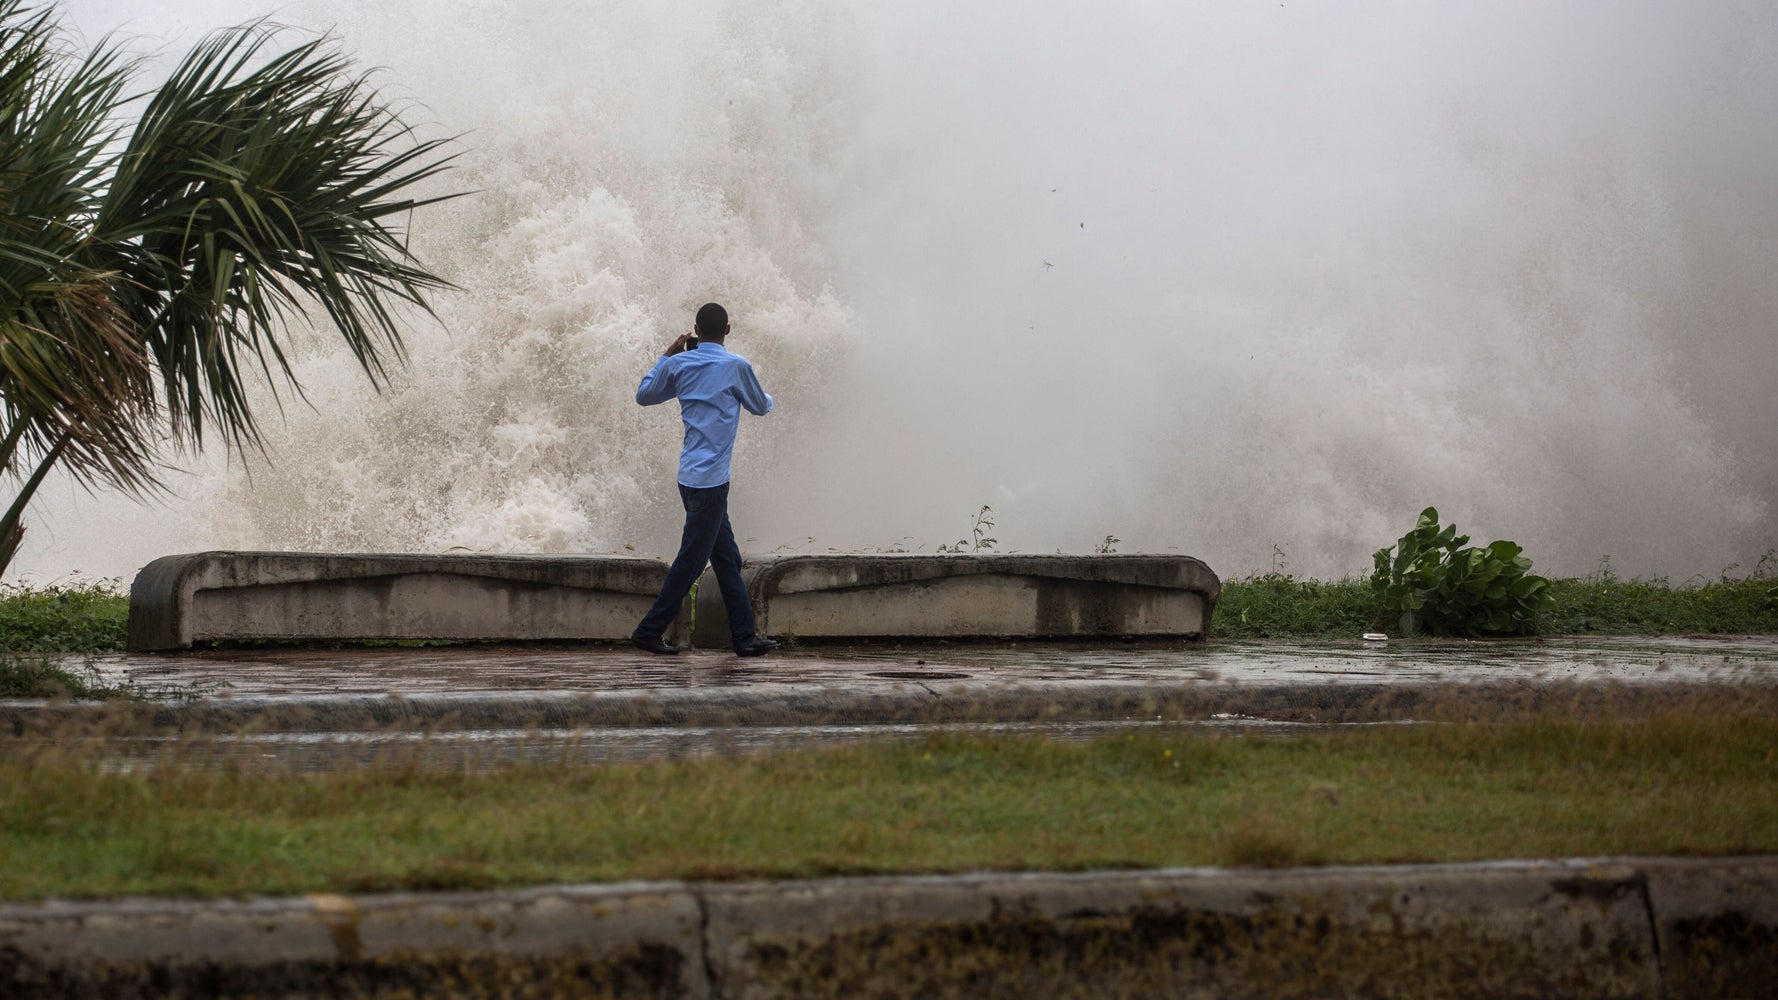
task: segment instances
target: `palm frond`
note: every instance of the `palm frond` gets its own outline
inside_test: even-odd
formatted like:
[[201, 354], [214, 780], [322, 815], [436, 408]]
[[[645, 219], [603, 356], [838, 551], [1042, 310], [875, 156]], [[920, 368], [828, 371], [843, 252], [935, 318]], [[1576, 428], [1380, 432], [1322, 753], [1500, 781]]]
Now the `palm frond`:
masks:
[[157, 449], [162, 436], [200, 448], [208, 426], [233, 448], [259, 442], [246, 387], [254, 369], [300, 393], [285, 344], [286, 322], [325, 314], [376, 385], [402, 349], [395, 308], [405, 303], [425, 310], [427, 293], [446, 285], [410, 255], [400, 219], [428, 201], [407, 192], [446, 168], [441, 141], [418, 139], [323, 39], [274, 53], [272, 29], [256, 24], [218, 33], [197, 47], [147, 100], [144, 114], [125, 140], [119, 110], [134, 103], [123, 91], [135, 66], [106, 42], [84, 57], [65, 47], [51, 8], [0, 0], [0, 472], [18, 485], [0, 520], [0, 571], [18, 549], [24, 508], [51, 468], [64, 466], [89, 487], [101, 483], [140, 493], [159, 488]]
[[98, 194], [113, 165], [107, 151], [118, 130], [111, 117], [130, 68], [116, 52], [102, 46], [79, 60], [58, 48], [58, 27], [49, 12], [26, 9], [19, 0], [0, 0], [0, 311], [4, 311], [28, 285], [66, 263], [98, 207]]
[[60, 448], [60, 461], [82, 481], [107, 483], [136, 493], [159, 485], [151, 419], [157, 411], [156, 387], [149, 361], [115, 295], [112, 274], [67, 275], [27, 288], [18, 308], [0, 320], [0, 418], [8, 429], [7, 447], [0, 450], [0, 467], [21, 473], [31, 458]]
[[0, 0], [0, 423], [0, 470], [19, 475], [51, 455], [88, 483], [103, 481], [131, 490], [155, 485], [151, 432], [157, 407], [148, 355], [114, 294], [116, 275], [88, 268], [79, 262], [115, 153], [108, 150], [118, 131], [111, 118], [130, 67], [105, 45], [81, 59], [59, 48], [58, 28], [49, 10], [30, 10], [15, 0]]
[[257, 443], [258, 429], [247, 398], [250, 373], [256, 368], [277, 384], [297, 385], [283, 338], [284, 324], [318, 311], [334, 325], [375, 385], [386, 377], [386, 361], [403, 356], [399, 325], [390, 307], [403, 302], [425, 310], [428, 292], [447, 285], [410, 255], [399, 219], [428, 201], [405, 192], [445, 169], [444, 140], [420, 140], [371, 90], [324, 38], [269, 54], [274, 31], [260, 24], [219, 32], [193, 51], [152, 98], [121, 156], [93, 228], [94, 266], [126, 276], [124, 307], [140, 330], [160, 372], [171, 432], [197, 447], [211, 428], [231, 447]]

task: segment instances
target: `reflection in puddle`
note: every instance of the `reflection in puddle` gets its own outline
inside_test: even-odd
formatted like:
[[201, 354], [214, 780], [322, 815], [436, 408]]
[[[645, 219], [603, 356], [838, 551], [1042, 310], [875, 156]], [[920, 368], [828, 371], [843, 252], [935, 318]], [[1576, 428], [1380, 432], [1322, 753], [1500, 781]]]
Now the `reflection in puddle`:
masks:
[[768, 684], [853, 686], [958, 674], [968, 686], [1016, 681], [1135, 680], [1211, 683], [1308, 683], [1343, 675], [1360, 675], [1386, 682], [1461, 681], [1518, 677], [1589, 681], [1778, 677], [1778, 638], [1769, 637], [1391, 641], [1388, 645], [1361, 642], [1135, 643], [1104, 645], [1037, 643], [947, 643], [899, 646], [806, 646], [745, 664], [727, 651], [692, 650], [672, 658], [655, 657], [623, 646], [369, 648], [323, 650], [295, 648], [216, 650], [173, 656], [114, 655], [92, 658], [96, 667], [114, 681], [129, 679], [176, 686], [228, 684], [218, 697], [304, 696], [350, 694], [448, 694], [720, 688]]

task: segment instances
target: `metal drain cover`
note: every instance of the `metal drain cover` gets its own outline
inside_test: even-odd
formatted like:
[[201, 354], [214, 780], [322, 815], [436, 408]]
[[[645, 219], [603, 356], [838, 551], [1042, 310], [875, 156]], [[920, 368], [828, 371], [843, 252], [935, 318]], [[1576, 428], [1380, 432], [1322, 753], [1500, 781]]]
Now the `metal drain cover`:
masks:
[[944, 672], [905, 670], [903, 671], [887, 671], [871, 672], [869, 676], [888, 679], [929, 681], [938, 680], [967, 679], [969, 674], [958, 672]]

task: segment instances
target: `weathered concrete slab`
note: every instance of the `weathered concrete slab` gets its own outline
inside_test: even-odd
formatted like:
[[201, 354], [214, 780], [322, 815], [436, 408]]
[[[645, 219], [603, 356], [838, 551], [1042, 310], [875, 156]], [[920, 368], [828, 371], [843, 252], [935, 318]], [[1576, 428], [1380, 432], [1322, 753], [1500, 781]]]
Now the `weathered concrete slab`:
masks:
[[1348, 996], [1499, 997], [1656, 997], [1661, 987], [1636, 869], [1619, 864], [1580, 867], [1549, 864], [1319, 871], [1110, 873], [817, 882], [707, 889], [709, 959], [726, 997], [1173, 997], [1268, 998]]
[[0, 907], [0, 996], [511, 996], [708, 997], [708, 981], [702, 961], [699, 908], [691, 893], [673, 886], [654, 884], [535, 889], [500, 893], [359, 897], [316, 895], [300, 899], [204, 903], [133, 901]]
[[412, 639], [503, 640], [625, 640], [648, 609], [665, 579], [666, 563], [635, 557], [206, 552], [163, 557], [147, 565], [132, 583], [128, 646], [132, 652], [179, 649], [201, 642], [256, 640], [322, 641]]
[[1274, 997], [1389, 996], [1489, 998], [1772, 996], [1778, 979], [1778, 949], [1735, 944], [1747, 925], [1735, 915], [1770, 914], [1778, 857], [1717, 859], [1610, 859], [1261, 871], [1212, 869], [831, 879], [730, 885], [676, 882], [354, 898], [327, 896], [247, 902], [103, 902], [0, 905], [0, 996], [346, 995], [764, 997]]
[[[1220, 580], [1202, 561], [1186, 556], [1154, 555], [843, 554], [749, 558], [742, 569], [762, 634], [803, 638], [1121, 637], [1126, 636], [1201, 638], [1220, 592]], [[694, 644], [717, 649], [729, 645], [728, 621], [713, 574], [707, 573], [699, 585]]]
[[1726, 859], [1704, 863], [1692, 861], [1652, 861], [1646, 866], [1652, 915], [1655, 921], [1667, 990], [1672, 997], [1778, 997], [1778, 868], [1767, 859]]

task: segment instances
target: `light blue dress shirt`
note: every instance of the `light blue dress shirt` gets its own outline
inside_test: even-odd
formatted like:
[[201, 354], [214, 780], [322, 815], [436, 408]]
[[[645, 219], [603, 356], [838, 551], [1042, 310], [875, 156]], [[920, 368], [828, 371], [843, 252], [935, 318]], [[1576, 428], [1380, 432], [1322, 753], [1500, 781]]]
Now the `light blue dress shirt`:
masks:
[[773, 407], [773, 398], [763, 390], [748, 361], [719, 344], [701, 341], [697, 348], [660, 359], [643, 378], [636, 393], [636, 402], [647, 407], [678, 397], [685, 430], [678, 479], [680, 485], [699, 489], [720, 486], [730, 481], [733, 448], [742, 406], [755, 415], [766, 415]]

